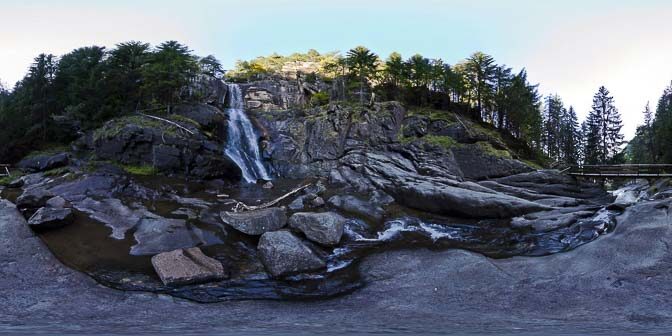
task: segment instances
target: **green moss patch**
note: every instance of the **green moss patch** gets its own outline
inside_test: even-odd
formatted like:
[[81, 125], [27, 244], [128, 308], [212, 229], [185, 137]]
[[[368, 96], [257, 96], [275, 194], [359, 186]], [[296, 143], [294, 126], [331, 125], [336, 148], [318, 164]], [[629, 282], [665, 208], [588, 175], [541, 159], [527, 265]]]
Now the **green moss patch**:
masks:
[[481, 141], [476, 143], [477, 146], [485, 153], [493, 156], [500, 157], [508, 159], [512, 159], [512, 156], [510, 152], [506, 150], [502, 150], [494, 148], [491, 143], [485, 141]]
[[158, 172], [156, 170], [153, 166], [147, 165], [118, 165], [127, 172], [134, 175], [141, 175], [145, 176], [150, 175], [154, 175]]

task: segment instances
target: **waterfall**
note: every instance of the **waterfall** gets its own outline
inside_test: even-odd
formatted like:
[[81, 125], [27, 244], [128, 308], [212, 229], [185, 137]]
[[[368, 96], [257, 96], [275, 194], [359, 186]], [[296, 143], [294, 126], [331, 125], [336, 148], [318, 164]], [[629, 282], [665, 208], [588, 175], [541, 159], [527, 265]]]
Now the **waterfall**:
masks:
[[262, 162], [258, 142], [259, 138], [254, 129], [252, 124], [244, 111], [244, 102], [239, 84], [228, 84], [229, 100], [229, 106], [227, 113], [229, 118], [228, 127], [228, 136], [225, 154], [229, 157], [240, 167], [244, 180], [249, 183], [255, 183], [258, 179], [271, 180]]

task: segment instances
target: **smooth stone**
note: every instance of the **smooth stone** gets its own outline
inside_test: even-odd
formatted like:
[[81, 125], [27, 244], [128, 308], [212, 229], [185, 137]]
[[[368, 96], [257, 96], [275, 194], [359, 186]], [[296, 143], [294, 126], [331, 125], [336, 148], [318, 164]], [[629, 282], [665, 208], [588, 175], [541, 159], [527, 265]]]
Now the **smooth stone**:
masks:
[[287, 222], [286, 210], [284, 208], [276, 207], [242, 212], [221, 212], [220, 215], [224, 223], [243, 233], [250, 235], [260, 235], [270, 231], [275, 231], [285, 226]]
[[51, 198], [46, 202], [46, 206], [54, 208], [62, 208], [66, 206], [67, 202], [66, 200], [59, 196], [56, 196]]

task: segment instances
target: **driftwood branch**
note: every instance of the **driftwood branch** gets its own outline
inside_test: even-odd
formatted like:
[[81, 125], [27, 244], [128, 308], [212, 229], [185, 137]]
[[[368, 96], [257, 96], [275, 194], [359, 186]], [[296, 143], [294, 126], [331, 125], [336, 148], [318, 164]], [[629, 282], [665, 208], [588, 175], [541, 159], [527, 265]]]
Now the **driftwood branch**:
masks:
[[192, 135], [194, 134], [194, 132], [182, 126], [177, 123], [167, 119], [154, 116], [145, 114], [140, 112], [135, 112], [138, 114], [145, 117], [161, 121], [168, 123], [185, 131]]
[[235, 206], [232, 208], [232, 212], [238, 212], [245, 211], [258, 210], [270, 207], [275, 205], [281, 201], [305, 189], [311, 185], [311, 183], [298, 187], [283, 195], [273, 200], [259, 205], [253, 206], [249, 206], [242, 202], [237, 202]]

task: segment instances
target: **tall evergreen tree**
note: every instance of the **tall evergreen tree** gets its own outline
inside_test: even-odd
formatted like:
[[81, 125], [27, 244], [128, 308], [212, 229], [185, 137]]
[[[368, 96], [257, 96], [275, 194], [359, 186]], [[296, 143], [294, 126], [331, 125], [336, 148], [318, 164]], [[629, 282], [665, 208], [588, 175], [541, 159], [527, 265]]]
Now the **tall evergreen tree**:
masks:
[[497, 66], [493, 57], [481, 52], [476, 52], [466, 59], [465, 66], [465, 74], [471, 91], [470, 95], [474, 100], [483, 120], [486, 121], [492, 121], [492, 114], [484, 109], [492, 98], [493, 88], [493, 83], [496, 73]]
[[355, 76], [359, 80], [360, 92], [359, 91], [360, 104], [364, 104], [364, 90], [370, 78], [375, 74], [378, 61], [378, 56], [367, 48], [362, 46], [358, 46], [350, 50], [349, 50], [346, 57], [346, 61], [350, 70]]
[[142, 89], [157, 103], [163, 105], [167, 105], [169, 109], [174, 104], [178, 97], [180, 89], [184, 87], [188, 82], [190, 78], [196, 74], [198, 70], [198, 66], [196, 58], [191, 54], [188, 47], [176, 41], [166, 41], [159, 45], [154, 52], [148, 55], [148, 64], [142, 67], [142, 72], [144, 79]]
[[623, 142], [623, 136], [621, 132], [622, 125], [621, 116], [615, 106], [613, 97], [609, 96], [609, 91], [602, 85], [593, 98], [592, 109], [588, 117], [589, 133], [586, 156], [591, 164], [606, 164], [618, 151]]
[[564, 110], [561, 119], [560, 137], [561, 147], [561, 156], [563, 161], [568, 164], [575, 165], [579, 162], [579, 152], [578, 148], [580, 144], [580, 136], [581, 130], [579, 124], [577, 115], [573, 107], [571, 105], [568, 110]]

